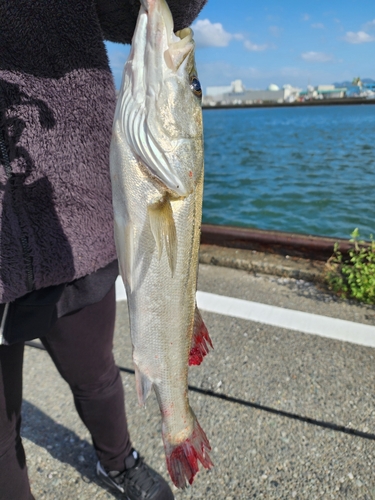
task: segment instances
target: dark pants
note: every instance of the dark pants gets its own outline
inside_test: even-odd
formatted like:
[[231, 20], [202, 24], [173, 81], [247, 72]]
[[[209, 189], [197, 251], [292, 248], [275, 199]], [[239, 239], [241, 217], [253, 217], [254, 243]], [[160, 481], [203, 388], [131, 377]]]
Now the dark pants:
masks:
[[[79, 415], [91, 434], [96, 453], [104, 468], [108, 470], [124, 470], [124, 458], [129, 455], [131, 448], [126, 421], [123, 389], [119, 371], [115, 364], [112, 351], [116, 304], [115, 299], [115, 287], [99, 302], [59, 319], [47, 336], [41, 339], [61, 375], [71, 388], [74, 398], [74, 402]], [[24, 451], [20, 436], [22, 392], [22, 372], [24, 343], [18, 343], [8, 346], [0, 346], [0, 500], [28, 500], [32, 498], [29, 485]]]

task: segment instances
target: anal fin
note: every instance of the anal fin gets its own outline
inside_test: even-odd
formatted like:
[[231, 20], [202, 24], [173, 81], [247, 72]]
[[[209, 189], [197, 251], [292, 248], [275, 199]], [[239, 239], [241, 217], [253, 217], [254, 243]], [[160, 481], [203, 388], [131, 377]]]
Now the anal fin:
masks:
[[189, 365], [200, 365], [204, 357], [209, 353], [209, 346], [213, 349], [213, 345], [208, 332], [207, 328], [204, 323], [200, 313], [197, 307], [195, 309], [194, 325], [194, 329], [191, 348], [189, 356]]
[[140, 371], [136, 364], [135, 366], [135, 370], [136, 388], [138, 397], [138, 401], [141, 406], [143, 406], [152, 389], [152, 383], [150, 379]]

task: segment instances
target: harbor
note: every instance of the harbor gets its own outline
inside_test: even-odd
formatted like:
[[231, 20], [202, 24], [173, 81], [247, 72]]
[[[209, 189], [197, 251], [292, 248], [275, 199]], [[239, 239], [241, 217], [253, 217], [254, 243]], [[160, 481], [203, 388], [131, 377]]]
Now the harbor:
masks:
[[353, 83], [348, 82], [344, 82], [340, 84], [316, 85], [317, 86], [308, 85], [306, 89], [286, 84], [281, 87], [272, 83], [265, 89], [247, 89], [241, 80], [235, 80], [228, 86], [208, 86], [203, 97], [203, 104], [204, 108], [228, 108], [235, 107], [291, 105], [317, 105], [367, 103], [375, 103], [375, 81], [368, 79], [363, 83], [358, 77]]
[[322, 106], [334, 106], [336, 105], [341, 106], [368, 105], [375, 104], [375, 99], [370, 99], [358, 97], [354, 98], [333, 98], [322, 100], [315, 99], [303, 101], [284, 102], [271, 101], [267, 101], [247, 103], [240, 102], [234, 103], [229, 102], [223, 103], [216, 103], [215, 105], [205, 104], [202, 106], [204, 110], [227, 109], [244, 109], [248, 108], [252, 109], [265, 108], [288, 108]]

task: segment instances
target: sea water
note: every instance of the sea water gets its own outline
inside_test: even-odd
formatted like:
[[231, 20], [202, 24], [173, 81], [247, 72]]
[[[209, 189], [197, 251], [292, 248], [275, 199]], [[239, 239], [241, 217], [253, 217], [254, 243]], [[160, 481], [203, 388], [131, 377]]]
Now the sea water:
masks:
[[203, 210], [203, 222], [208, 223], [348, 238], [356, 226], [365, 239], [375, 232], [375, 105], [354, 105], [350, 106], [316, 106], [312, 107], [204, 110], [205, 158], [205, 184]]

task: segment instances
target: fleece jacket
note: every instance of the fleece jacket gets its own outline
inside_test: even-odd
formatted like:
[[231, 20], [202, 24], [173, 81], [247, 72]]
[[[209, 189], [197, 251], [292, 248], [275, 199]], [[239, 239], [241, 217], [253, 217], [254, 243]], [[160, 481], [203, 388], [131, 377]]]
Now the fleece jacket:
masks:
[[[103, 268], [116, 259], [113, 231], [113, 219], [109, 170], [109, 150], [115, 103], [115, 88], [107, 57], [104, 40], [125, 43], [131, 42], [140, 5], [138, 0], [0, 0], [0, 138], [3, 146], [0, 150], [0, 303], [6, 303], [24, 295], [32, 290], [73, 281]], [[177, 30], [190, 25], [207, 0], [168, 0]]]

